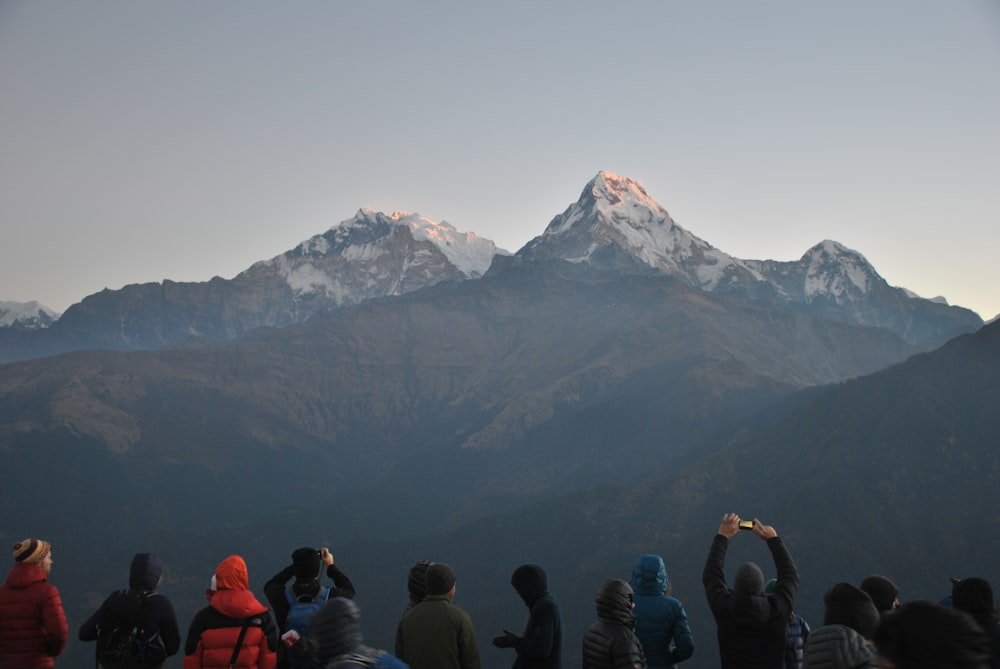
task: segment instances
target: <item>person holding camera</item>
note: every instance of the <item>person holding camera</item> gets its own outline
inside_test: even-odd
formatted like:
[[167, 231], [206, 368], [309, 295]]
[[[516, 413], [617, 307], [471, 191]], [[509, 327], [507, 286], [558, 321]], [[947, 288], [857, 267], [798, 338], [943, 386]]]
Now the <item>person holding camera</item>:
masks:
[[[799, 581], [796, 565], [774, 528], [763, 524], [758, 519], [743, 522], [737, 514], [726, 513], [711, 546], [702, 577], [708, 603], [717, 624], [717, 635], [722, 669], [784, 669], [784, 664], [787, 620], [794, 607]], [[765, 594], [763, 574], [759, 566], [752, 562], [743, 563], [736, 571], [732, 589], [726, 586], [724, 563], [729, 541], [742, 530], [750, 531], [764, 541], [771, 553], [777, 572], [777, 579], [773, 594]]]
[[[284, 636], [290, 629], [289, 615], [293, 607], [318, 608], [329, 599], [337, 597], [354, 599], [355, 589], [350, 579], [334, 562], [334, 557], [327, 547], [319, 548], [303, 547], [291, 552], [292, 562], [265, 583], [263, 590], [273, 612], [279, 629], [283, 633], [283, 640], [289, 645], [295, 643]], [[278, 654], [278, 667], [282, 668], [290, 665], [288, 654], [283, 645]], [[333, 581], [333, 588], [323, 588], [320, 582], [324, 566], [328, 577]], [[304, 630], [297, 628], [295, 636], [302, 634]], [[294, 583], [287, 583], [294, 578]]]

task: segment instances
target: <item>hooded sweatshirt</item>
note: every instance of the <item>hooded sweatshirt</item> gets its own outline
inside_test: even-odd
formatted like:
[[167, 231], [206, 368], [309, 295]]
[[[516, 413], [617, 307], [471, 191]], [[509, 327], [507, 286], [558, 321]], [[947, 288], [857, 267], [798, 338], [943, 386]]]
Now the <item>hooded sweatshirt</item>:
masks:
[[547, 590], [547, 578], [543, 568], [534, 564], [526, 564], [517, 568], [511, 578], [511, 584], [529, 609], [529, 617], [522, 635], [514, 647], [518, 655], [513, 665], [513, 669], [559, 669], [561, 665], [561, 641], [562, 634], [560, 612], [555, 600]]
[[97, 611], [79, 627], [78, 638], [82, 641], [98, 640], [98, 652], [104, 649], [113, 631], [117, 628], [130, 628], [141, 607], [142, 614], [141, 627], [145, 639], [155, 639], [159, 634], [159, 640], [153, 642], [158, 661], [149, 662], [148, 666], [156, 669], [162, 666], [164, 659], [179, 652], [180, 636], [174, 609], [165, 595], [155, 593], [163, 571], [163, 565], [157, 556], [151, 553], [138, 553], [133, 558], [130, 569], [128, 590], [117, 591], [109, 596]]
[[673, 669], [675, 664], [689, 658], [693, 654], [694, 644], [686, 613], [680, 601], [665, 594], [669, 585], [667, 574], [662, 558], [655, 554], [646, 554], [639, 557], [634, 565], [630, 584], [635, 594], [635, 632], [641, 643], [650, 669]]
[[54, 657], [62, 653], [67, 640], [68, 627], [58, 590], [48, 582], [46, 573], [39, 564], [17, 561], [9, 572], [4, 585], [0, 586], [0, 669], [51, 669], [54, 665]]
[[184, 669], [228, 669], [242, 628], [247, 623], [245, 636], [239, 650], [235, 666], [242, 669], [273, 669], [275, 665], [275, 654], [278, 644], [278, 632], [270, 612], [250, 591], [247, 568], [244, 560], [239, 555], [231, 555], [221, 562], [215, 572], [216, 591], [211, 597], [209, 606], [196, 613], [189, 629], [185, 646]]
[[709, 605], [717, 625], [717, 634], [722, 669], [784, 669], [787, 620], [794, 606], [799, 580], [796, 566], [779, 536], [766, 540], [777, 570], [777, 580], [774, 595], [764, 595], [762, 581], [759, 592], [749, 592], [741, 589], [731, 590], [726, 587], [724, 572], [724, 562], [729, 539], [718, 533], [714, 539], [703, 572], [703, 583]]

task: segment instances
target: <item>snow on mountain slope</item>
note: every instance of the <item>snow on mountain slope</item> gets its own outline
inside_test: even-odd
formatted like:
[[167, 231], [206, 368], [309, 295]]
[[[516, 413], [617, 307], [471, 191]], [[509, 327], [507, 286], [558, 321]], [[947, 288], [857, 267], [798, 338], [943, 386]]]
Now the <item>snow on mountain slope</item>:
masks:
[[35, 301], [26, 302], [0, 301], [0, 327], [13, 327], [30, 330], [42, 329], [46, 328], [59, 318], [59, 314]]

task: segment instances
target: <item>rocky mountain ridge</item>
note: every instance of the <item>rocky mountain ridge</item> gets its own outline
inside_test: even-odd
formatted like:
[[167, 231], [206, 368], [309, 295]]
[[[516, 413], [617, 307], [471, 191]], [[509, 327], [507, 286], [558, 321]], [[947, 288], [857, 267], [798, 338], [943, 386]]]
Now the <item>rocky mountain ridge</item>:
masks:
[[389, 215], [362, 208], [351, 218], [271, 259], [258, 262], [229, 281], [218, 277], [206, 282], [136, 284], [95, 294], [72, 306], [52, 326], [31, 333], [0, 327], [0, 363], [93, 347], [121, 350], [149, 350], [175, 345], [192, 338], [218, 342], [232, 340], [260, 327], [283, 327], [304, 322], [316, 314], [367, 301], [400, 295], [434, 285], [480, 279], [491, 266], [556, 259], [626, 274], [672, 276], [699, 290], [784, 306], [806, 314], [890, 330], [924, 349], [933, 348], [957, 335], [977, 329], [983, 321], [969, 310], [914, 296], [905, 289], [890, 287], [862, 255], [828, 239], [808, 250], [799, 261], [747, 260], [732, 257], [677, 225], [639, 182], [603, 171], [588, 183], [579, 198], [511, 258], [491, 241], [417, 215], [399, 212]]

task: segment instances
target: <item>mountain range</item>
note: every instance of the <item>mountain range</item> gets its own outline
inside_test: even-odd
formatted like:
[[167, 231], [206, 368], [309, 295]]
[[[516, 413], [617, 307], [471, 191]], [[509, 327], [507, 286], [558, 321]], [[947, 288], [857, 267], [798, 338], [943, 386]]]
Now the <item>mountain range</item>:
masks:
[[[330, 545], [357, 586], [371, 641], [388, 648], [405, 598], [405, 572], [418, 558], [451, 562], [459, 572], [459, 603], [474, 615], [487, 667], [507, 666], [513, 659], [487, 643], [501, 626], [517, 627], [525, 611], [508, 583], [511, 570], [524, 561], [546, 567], [566, 620], [567, 667], [578, 662], [578, 639], [593, 616], [592, 592], [608, 576], [626, 577], [638, 552], [661, 552], [690, 613], [699, 646], [689, 668], [714, 665], [714, 632], [699, 593], [700, 564], [724, 511], [758, 516], [780, 529], [805, 575], [800, 608], [816, 620], [823, 590], [838, 579], [857, 581], [872, 570], [889, 572], [909, 594], [936, 595], [951, 575], [992, 575], [1000, 532], [978, 511], [996, 505], [1000, 331], [968, 310], [914, 297], [887, 285], [861, 255], [827, 240], [793, 263], [735, 260], [680, 228], [634, 181], [601, 172], [566, 211], [516, 254], [415, 215], [361, 212], [353, 219], [229, 280], [136, 285], [87, 297], [44, 330], [0, 329], [5, 363], [0, 369], [0, 542], [42, 535], [61, 551], [54, 576], [75, 625], [123, 580], [132, 551], [156, 550], [169, 564], [164, 586], [184, 620], [200, 603], [211, 568], [230, 552], [246, 555], [256, 589], [301, 545]], [[730, 559], [767, 559], [742, 536]], [[71, 643], [68, 662], [83, 662], [88, 648]]]
[[[135, 284], [90, 295], [68, 309], [49, 327], [0, 328], [0, 363], [84, 349], [153, 350], [196, 338], [216, 342], [232, 340], [258, 327], [280, 327], [304, 322], [319, 312], [406, 293], [442, 282], [475, 280], [487, 274], [492, 262], [510, 263], [509, 253], [472, 233], [460, 233], [453, 226], [399, 211], [391, 215], [361, 209], [354, 217], [270, 260], [258, 262], [229, 281], [218, 277], [207, 282]], [[587, 185], [579, 198], [515, 255], [516, 260], [559, 259], [619, 273], [672, 276], [706, 293], [735, 295], [787, 307], [806, 314], [889, 329], [919, 347], [932, 348], [957, 335], [981, 327], [982, 321], [973, 311], [917, 297], [902, 288], [890, 287], [862, 255], [828, 239], [819, 243], [794, 262], [741, 260], [722, 252], [677, 225], [637, 181], [602, 171]]]

